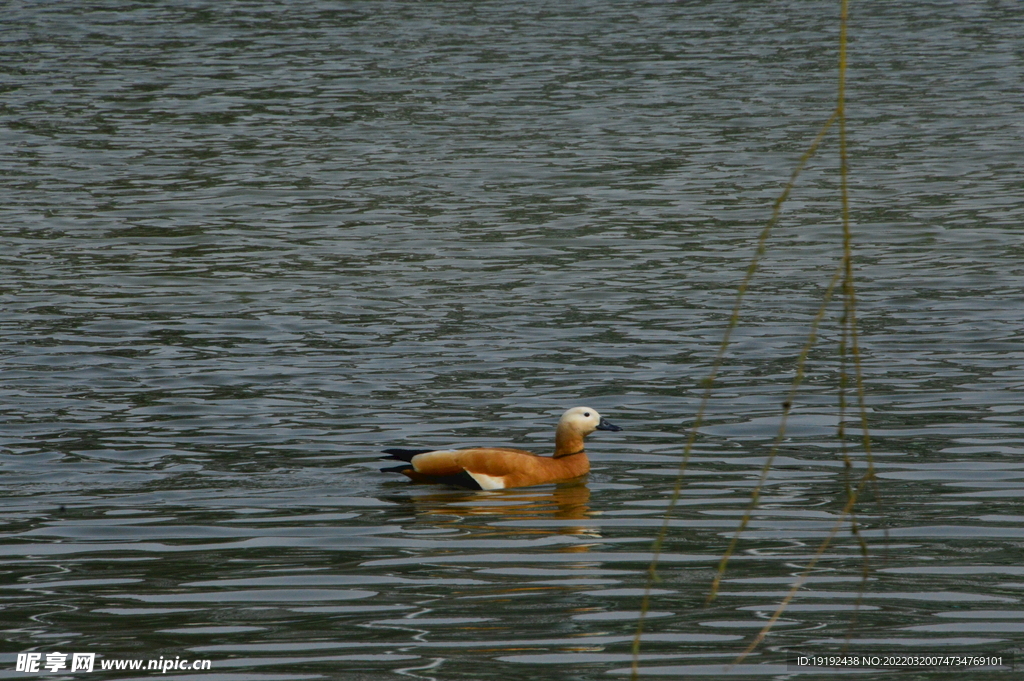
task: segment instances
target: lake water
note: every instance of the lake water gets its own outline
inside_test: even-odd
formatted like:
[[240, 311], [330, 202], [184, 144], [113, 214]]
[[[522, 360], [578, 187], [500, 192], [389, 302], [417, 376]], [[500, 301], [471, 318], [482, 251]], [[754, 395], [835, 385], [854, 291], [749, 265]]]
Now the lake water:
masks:
[[[171, 670], [164, 677], [226, 681], [311, 679], [625, 679], [651, 548], [739, 281], [774, 199], [835, 102], [838, 2], [344, 2], [132, 3], [9, 3], [0, 25], [1, 234], [0, 579], [1, 678], [30, 678], [16, 669], [17, 653], [93, 653], [105, 659], [210, 659], [209, 672]], [[742, 515], [770, 445], [809, 324], [841, 252], [836, 137], [831, 135], [798, 183], [748, 297], [674, 512], [641, 648], [644, 676], [785, 678], [793, 653], [871, 652], [1009, 655], [1024, 638], [1024, 245], [1023, 44], [1018, 3], [874, 2], [851, 7], [849, 122], [852, 209], [865, 383], [879, 481], [857, 510], [872, 572], [864, 585], [859, 543], [841, 531], [762, 646], [739, 666], [726, 668], [761, 628], [838, 518], [845, 476], [837, 434], [838, 304], [832, 305], [758, 511], [740, 542], [716, 601], [704, 606], [715, 567]], [[506, 444], [548, 452], [558, 414], [585, 403], [626, 429], [589, 438], [593, 472], [584, 484], [488, 492], [418, 486], [378, 470], [382, 447]], [[95, 672], [86, 678], [152, 678], [152, 672]], [[864, 457], [852, 432], [849, 446], [861, 472]]]

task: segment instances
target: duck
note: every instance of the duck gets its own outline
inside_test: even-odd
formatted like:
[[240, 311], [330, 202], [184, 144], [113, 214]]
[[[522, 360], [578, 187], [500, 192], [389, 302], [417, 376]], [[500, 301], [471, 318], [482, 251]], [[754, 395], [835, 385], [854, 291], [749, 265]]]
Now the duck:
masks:
[[481, 490], [494, 490], [561, 482], [581, 477], [589, 472], [590, 464], [584, 446], [584, 438], [597, 430], [621, 432], [622, 428], [611, 423], [592, 408], [583, 406], [569, 409], [560, 418], [555, 431], [555, 449], [552, 456], [542, 456], [526, 450], [500, 447], [480, 447], [461, 449], [411, 449], [395, 448], [382, 450], [389, 458], [402, 461], [402, 465], [382, 469], [382, 471], [401, 473], [417, 483], [436, 483]]

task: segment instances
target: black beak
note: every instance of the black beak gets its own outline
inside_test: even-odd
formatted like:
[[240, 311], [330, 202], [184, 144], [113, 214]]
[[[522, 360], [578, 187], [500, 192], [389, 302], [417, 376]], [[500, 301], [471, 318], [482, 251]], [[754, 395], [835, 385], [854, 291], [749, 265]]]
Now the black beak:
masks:
[[622, 431], [622, 428], [611, 423], [606, 419], [602, 417], [596, 429], [598, 430], [613, 431]]

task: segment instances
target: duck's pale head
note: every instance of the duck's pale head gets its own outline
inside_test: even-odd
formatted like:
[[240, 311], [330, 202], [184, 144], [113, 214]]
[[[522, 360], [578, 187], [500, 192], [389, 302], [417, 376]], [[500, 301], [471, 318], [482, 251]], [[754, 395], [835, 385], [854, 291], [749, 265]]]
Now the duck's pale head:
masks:
[[620, 431], [621, 428], [612, 424], [602, 417], [595, 409], [588, 407], [576, 407], [566, 411], [560, 419], [556, 431], [556, 457], [579, 453], [583, 451], [583, 438], [597, 430]]
[[612, 424], [594, 409], [589, 407], [575, 407], [564, 412], [559, 421], [558, 428], [572, 429], [582, 436], [588, 435], [596, 430], [621, 431], [620, 427]]

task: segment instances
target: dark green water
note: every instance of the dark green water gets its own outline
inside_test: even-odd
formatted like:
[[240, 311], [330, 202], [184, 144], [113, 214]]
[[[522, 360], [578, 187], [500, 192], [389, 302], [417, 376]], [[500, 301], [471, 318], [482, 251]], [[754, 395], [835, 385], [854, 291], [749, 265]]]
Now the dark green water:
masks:
[[[650, 553], [699, 396], [756, 237], [791, 169], [834, 105], [838, 3], [488, 2], [110, 3], [9, 3], [0, 17], [0, 631], [0, 678], [34, 678], [15, 669], [18, 653], [93, 653], [103, 659], [210, 659], [211, 671], [162, 673], [161, 677], [225, 681], [313, 679], [624, 679]], [[724, 668], [761, 628], [838, 518], [844, 474], [837, 438], [838, 308], [825, 321], [785, 443], [715, 603], [703, 606], [711, 579], [763, 465], [810, 321], [840, 254], [835, 136], [801, 178], [751, 292], [674, 514], [644, 640], [641, 668], [650, 676], [789, 678], [792, 653], [858, 652], [1010, 654], [1024, 638], [1024, 343], [1024, 177], [1021, 173], [1024, 45], [1017, 3], [852, 3], [848, 102], [852, 200], [865, 379], [879, 481], [858, 512], [872, 572], [862, 590], [860, 546], [843, 530], [762, 647], [739, 667]], [[481, 493], [416, 486], [377, 471], [382, 447], [508, 444], [548, 451], [558, 414], [585, 403], [627, 430], [591, 436], [592, 473], [586, 484]], [[42, 678], [152, 678], [154, 672], [98, 671], [87, 674], [41, 671]], [[953, 672], [929, 670], [867, 673], [859, 677], [952, 678]]]

